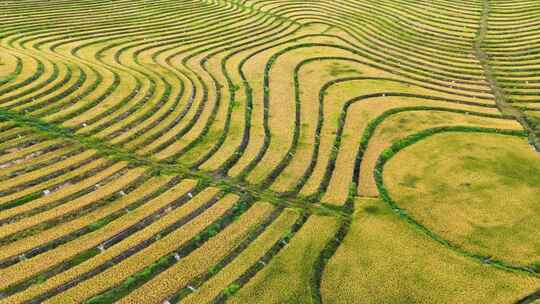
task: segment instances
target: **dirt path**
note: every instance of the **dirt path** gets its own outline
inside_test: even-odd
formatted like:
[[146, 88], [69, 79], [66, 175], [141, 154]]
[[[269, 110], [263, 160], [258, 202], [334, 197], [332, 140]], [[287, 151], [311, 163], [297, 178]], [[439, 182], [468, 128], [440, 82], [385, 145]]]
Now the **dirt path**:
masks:
[[521, 124], [524, 129], [529, 133], [529, 141], [538, 152], [540, 152], [540, 140], [538, 134], [535, 133], [535, 126], [528, 120], [526, 115], [520, 110], [512, 106], [507, 100], [503, 90], [499, 86], [489, 63], [489, 55], [482, 50], [482, 45], [485, 39], [488, 29], [488, 20], [491, 8], [490, 0], [483, 0], [482, 13], [480, 20], [480, 25], [477, 34], [475, 38], [473, 47], [475, 56], [484, 70], [485, 77], [495, 98], [496, 106], [503, 115], [507, 115], [512, 117]]

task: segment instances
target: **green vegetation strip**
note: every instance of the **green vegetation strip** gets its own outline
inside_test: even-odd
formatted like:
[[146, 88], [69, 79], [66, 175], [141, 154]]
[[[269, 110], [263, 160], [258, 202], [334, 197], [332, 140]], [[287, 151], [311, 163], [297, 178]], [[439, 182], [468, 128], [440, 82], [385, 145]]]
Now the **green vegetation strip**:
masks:
[[455, 245], [429, 229], [409, 215], [406, 210], [402, 208], [392, 199], [388, 190], [384, 185], [383, 176], [384, 165], [400, 151], [420, 141], [433, 135], [448, 132], [486, 133], [498, 134], [511, 136], [528, 137], [527, 131], [510, 130], [491, 128], [472, 127], [462, 126], [455, 126], [453, 127], [443, 127], [427, 129], [397, 141], [390, 147], [383, 151], [377, 162], [374, 172], [376, 183], [381, 197], [392, 209], [397, 214], [432, 239], [453, 251], [459, 254], [476, 260], [484, 264], [490, 265], [507, 271], [520, 272], [525, 273], [540, 278], [540, 270], [532, 267], [512, 265], [503, 261], [494, 259], [489, 256], [484, 256], [467, 251]]
[[71, 129], [52, 124], [39, 119], [2, 108], [0, 108], [0, 121], [5, 120], [13, 121], [22, 127], [29, 127], [38, 132], [52, 138], [58, 138], [72, 141], [90, 149], [96, 150], [98, 154], [119, 161], [125, 161], [135, 166], [142, 166], [149, 167], [154, 170], [155, 174], [174, 175], [179, 175], [187, 178], [196, 179], [204, 182], [211, 186], [219, 188], [227, 192], [233, 192], [241, 195], [248, 194], [252, 196], [256, 199], [269, 202], [279, 206], [283, 206], [301, 209], [314, 214], [329, 215], [347, 220], [351, 217], [342, 208], [322, 203], [314, 203], [307, 199], [299, 197], [293, 198], [285, 198], [276, 192], [235, 180], [234, 178], [217, 176], [210, 172], [206, 172], [190, 169], [183, 165], [178, 163], [171, 163], [141, 156], [126, 149], [120, 148], [107, 143], [99, 139], [74, 133]]
[[217, 263], [206, 272], [192, 279], [189, 283], [173, 294], [167, 297], [167, 301], [172, 304], [180, 303], [180, 301], [195, 290], [200, 287], [211, 278], [222, 270], [237, 257], [254, 241], [263, 233], [268, 226], [270, 226], [281, 214], [284, 208], [277, 208], [260, 224], [251, 230], [248, 234], [239, 244]]
[[[335, 253], [349, 232], [351, 221], [346, 222], [342, 222], [336, 233], [328, 242], [318, 256], [314, 264], [314, 272], [310, 282], [310, 287], [311, 297], [314, 304], [322, 304], [323, 300], [321, 292], [321, 286], [325, 269], [328, 263]], [[357, 183], [351, 182], [349, 186], [348, 196], [344, 206], [349, 215], [353, 216], [355, 209], [354, 200], [357, 195]]]
[[[241, 275], [232, 283], [225, 288], [213, 299], [209, 303], [215, 304], [224, 303], [235, 294], [263, 269], [271, 262], [272, 258], [278, 254], [282, 249], [290, 243], [293, 238], [308, 220], [309, 216], [308, 214], [302, 214], [285, 234], [278, 240], [272, 246], [258, 261], [253, 264]], [[179, 302], [171, 302], [175, 304]]]
[[170, 267], [175, 264], [181, 259], [185, 257], [222, 231], [229, 225], [236, 220], [253, 205], [253, 199], [249, 197], [244, 197], [225, 213], [226, 214], [212, 223], [206, 228], [191, 239], [179, 246], [176, 250], [165, 255], [155, 262], [129, 277], [120, 284], [112, 288], [85, 301], [88, 304], [113, 303], [117, 301]]

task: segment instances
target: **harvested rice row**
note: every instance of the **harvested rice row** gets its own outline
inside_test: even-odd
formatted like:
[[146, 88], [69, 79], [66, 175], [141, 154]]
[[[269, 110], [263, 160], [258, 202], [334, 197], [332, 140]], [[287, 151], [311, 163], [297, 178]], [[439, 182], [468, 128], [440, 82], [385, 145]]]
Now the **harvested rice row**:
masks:
[[[120, 214], [121, 221], [114, 220], [103, 223], [99, 221], [98, 229], [102, 227], [108, 227], [106, 232], [98, 230], [82, 238], [71, 242], [57, 250], [48, 251], [43, 257], [4, 270], [8, 272], [22, 269], [31, 269], [35, 270], [42, 269], [43, 272], [38, 272], [37, 278], [43, 277], [48, 278], [66, 271], [95, 256], [101, 252], [110, 248], [121, 242], [159, 219], [164, 215], [187, 202], [194, 191], [194, 182], [187, 180], [171, 188], [167, 185], [150, 195], [129, 205], [126, 211]], [[36, 275], [27, 278], [27, 272], [22, 271], [9, 282], [9, 287], [4, 290], [4, 294], [12, 294], [23, 291], [36, 283]], [[18, 282], [22, 277], [26, 278], [22, 281]], [[89, 243], [94, 245], [88, 247]], [[46, 269], [47, 264], [51, 266]]]

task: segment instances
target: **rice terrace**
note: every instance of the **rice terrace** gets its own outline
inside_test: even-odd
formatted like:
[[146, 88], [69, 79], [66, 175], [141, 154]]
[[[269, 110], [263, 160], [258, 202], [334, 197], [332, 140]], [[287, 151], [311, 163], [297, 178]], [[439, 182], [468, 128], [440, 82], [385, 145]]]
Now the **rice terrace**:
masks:
[[359, 303], [540, 304], [540, 0], [0, 0], [0, 304], [27, 303], [249, 303]]

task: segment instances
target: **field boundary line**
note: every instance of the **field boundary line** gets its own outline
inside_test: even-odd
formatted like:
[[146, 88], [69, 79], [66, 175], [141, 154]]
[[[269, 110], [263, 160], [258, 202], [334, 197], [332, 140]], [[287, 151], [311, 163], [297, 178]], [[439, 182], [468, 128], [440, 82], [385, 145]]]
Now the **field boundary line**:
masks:
[[350, 219], [350, 215], [342, 207], [318, 202], [297, 196], [287, 197], [280, 193], [259, 187], [259, 186], [238, 181], [233, 178], [186, 167], [183, 164], [163, 161], [141, 156], [126, 149], [115, 146], [93, 137], [76, 134], [69, 128], [62, 127], [28, 115], [25, 115], [0, 107], [0, 121], [12, 121], [21, 126], [30, 128], [37, 132], [52, 138], [58, 138], [71, 141], [80, 144], [86, 148], [96, 150], [97, 154], [115, 160], [125, 161], [135, 166], [148, 167], [154, 170], [156, 175], [167, 175], [180, 176], [206, 182], [210, 186], [216, 187], [226, 192], [231, 192], [242, 196], [246, 194], [250, 195], [256, 199], [266, 201], [275, 205], [301, 209], [314, 214], [334, 216], [347, 221]]

